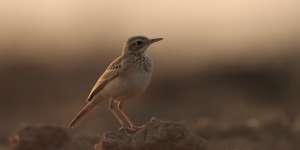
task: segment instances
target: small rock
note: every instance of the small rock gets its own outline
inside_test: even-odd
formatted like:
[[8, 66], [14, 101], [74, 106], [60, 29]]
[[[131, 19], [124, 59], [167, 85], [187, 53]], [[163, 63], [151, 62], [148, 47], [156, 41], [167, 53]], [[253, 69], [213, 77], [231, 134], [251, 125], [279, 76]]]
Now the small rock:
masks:
[[81, 136], [77, 137], [72, 134], [65, 128], [60, 127], [56, 126], [51, 126], [45, 125], [47, 126], [28, 126], [21, 128], [11, 136], [10, 135], [9, 142], [10, 146], [12, 150], [94, 150], [94, 146], [97, 142], [99, 138], [99, 137], [94, 136], [96, 137]]
[[63, 129], [58, 127], [48, 126], [28, 126], [23, 128], [22, 128], [9, 138], [10, 145], [12, 149], [13, 150], [54, 150], [59, 149], [70, 143], [71, 139], [71, 138], [67, 132]]

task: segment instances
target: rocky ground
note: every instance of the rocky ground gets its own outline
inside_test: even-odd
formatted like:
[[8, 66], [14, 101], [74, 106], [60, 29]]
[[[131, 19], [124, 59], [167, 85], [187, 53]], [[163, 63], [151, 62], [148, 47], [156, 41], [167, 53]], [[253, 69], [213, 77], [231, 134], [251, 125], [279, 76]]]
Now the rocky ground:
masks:
[[233, 124], [206, 119], [199, 120], [197, 124], [193, 126], [171, 121], [163, 121], [154, 118], [145, 124], [145, 128], [135, 133], [129, 133], [124, 130], [108, 131], [101, 134], [101, 136], [86, 136], [74, 134], [74, 130], [71, 130], [54, 126], [28, 126], [20, 129], [9, 138], [10, 148], [13, 150], [35, 150], [39, 149], [48, 150], [107, 150], [297, 150], [300, 146], [300, 130], [291, 124], [282, 121], [277, 118], [273, 119], [269, 118], [262, 120], [251, 119], [245, 122]]
[[[102, 70], [98, 67], [106, 63], [100, 62], [94, 65], [90, 62], [75, 67], [68, 70], [64, 68], [62, 69], [35, 64], [16, 63], [0, 67], [1, 90], [5, 92], [0, 92], [0, 150], [12, 149], [17, 150], [82, 150], [95, 149], [95, 144], [106, 150], [122, 148], [129, 145], [130, 149], [145, 148], [152, 150], [148, 146], [153, 146], [157, 149], [173, 148], [188, 150], [187, 145], [190, 149], [223, 150], [298, 150], [300, 146], [300, 124], [299, 99], [300, 75], [298, 58], [280, 62], [276, 60], [260, 64], [234, 64], [210, 66], [188, 74], [169, 74], [157, 71], [149, 88], [143, 96], [126, 104], [125, 109], [136, 124], [140, 125], [147, 122], [146, 129], [132, 135], [128, 135], [118, 131], [118, 124], [108, 110], [105, 103], [101, 104], [100, 108], [89, 114], [79, 127], [74, 130], [67, 130], [63, 128], [76, 113], [82, 105], [85, 98], [98, 75]], [[146, 121], [153, 116], [166, 121]]]

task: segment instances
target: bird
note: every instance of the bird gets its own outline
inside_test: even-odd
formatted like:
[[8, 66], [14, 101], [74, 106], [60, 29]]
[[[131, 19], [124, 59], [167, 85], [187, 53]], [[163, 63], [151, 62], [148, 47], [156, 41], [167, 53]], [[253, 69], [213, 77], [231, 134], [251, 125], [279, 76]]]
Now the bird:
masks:
[[113, 115], [121, 125], [121, 129], [125, 129], [129, 131], [136, 131], [142, 128], [142, 127], [135, 125], [128, 116], [123, 110], [124, 102], [137, 96], [142, 94], [146, 89], [151, 81], [153, 69], [153, 63], [152, 58], [148, 56], [146, 52], [150, 45], [159, 41], [163, 40], [163, 38], [153, 38], [151, 39], [145, 36], [135, 36], [128, 38], [122, 49], [121, 56], [119, 56], [110, 63], [104, 72], [99, 78], [96, 82], [86, 99], [85, 104], [71, 121], [68, 125], [69, 128], [74, 128], [78, 121], [89, 112], [96, 106], [101, 102], [107, 100], [109, 101], [108, 108]]

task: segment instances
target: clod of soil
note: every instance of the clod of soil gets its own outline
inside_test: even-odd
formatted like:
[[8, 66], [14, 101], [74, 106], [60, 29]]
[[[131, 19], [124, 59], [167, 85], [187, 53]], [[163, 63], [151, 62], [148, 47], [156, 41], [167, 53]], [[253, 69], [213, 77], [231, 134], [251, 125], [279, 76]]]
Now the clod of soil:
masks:
[[104, 133], [99, 143], [96, 147], [96, 150], [202, 150], [206, 149], [207, 141], [200, 137], [195, 135], [191, 132], [182, 124], [174, 122], [168, 121], [163, 121], [155, 119], [151, 119], [151, 121], [145, 124], [144, 128], [134, 133], [129, 133], [123, 130], [119, 131], [110, 132]]
[[65, 128], [55, 126], [51, 126], [45, 125], [47, 126], [28, 126], [21, 128], [9, 138], [9, 143], [12, 150], [93, 150], [94, 148], [94, 144], [98, 141], [99, 137], [93, 137], [81, 136], [79, 137], [75, 136]]

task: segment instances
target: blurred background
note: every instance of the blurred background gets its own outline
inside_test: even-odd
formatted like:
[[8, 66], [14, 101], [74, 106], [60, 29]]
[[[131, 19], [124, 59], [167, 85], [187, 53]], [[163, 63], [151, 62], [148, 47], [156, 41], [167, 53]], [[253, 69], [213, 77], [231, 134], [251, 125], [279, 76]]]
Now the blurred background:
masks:
[[[34, 0], [20, 1], [0, 1], [0, 90], [0, 145], [5, 145], [8, 136], [18, 128], [27, 124], [41, 124], [66, 125], [84, 103], [84, 100], [98, 77], [112, 60], [120, 54], [123, 43], [132, 35], [144, 35], [151, 38], [164, 37], [163, 41], [151, 47], [147, 52], [153, 57], [155, 64], [155, 70], [152, 82], [150, 86], [143, 96], [128, 102], [125, 107], [130, 116], [139, 124], [146, 122], [153, 116], [161, 119], [174, 120], [195, 124], [202, 118], [210, 118], [221, 120], [226, 123], [243, 121], [252, 118], [277, 118], [287, 123], [297, 122], [299, 115], [300, 62], [299, 58], [300, 38], [300, 1], [294, 0], [219, 0], [207, 1], [189, 0], [183, 1], [163, 0], [154, 0], [150, 1], [140, 0], [123, 1], [117, 0], [106, 1], [102, 0]], [[120, 126], [107, 109], [107, 103], [102, 103], [100, 107], [87, 117], [75, 131], [82, 134], [99, 134], [106, 130], [114, 130]], [[299, 121], [295, 128], [300, 129]]]

